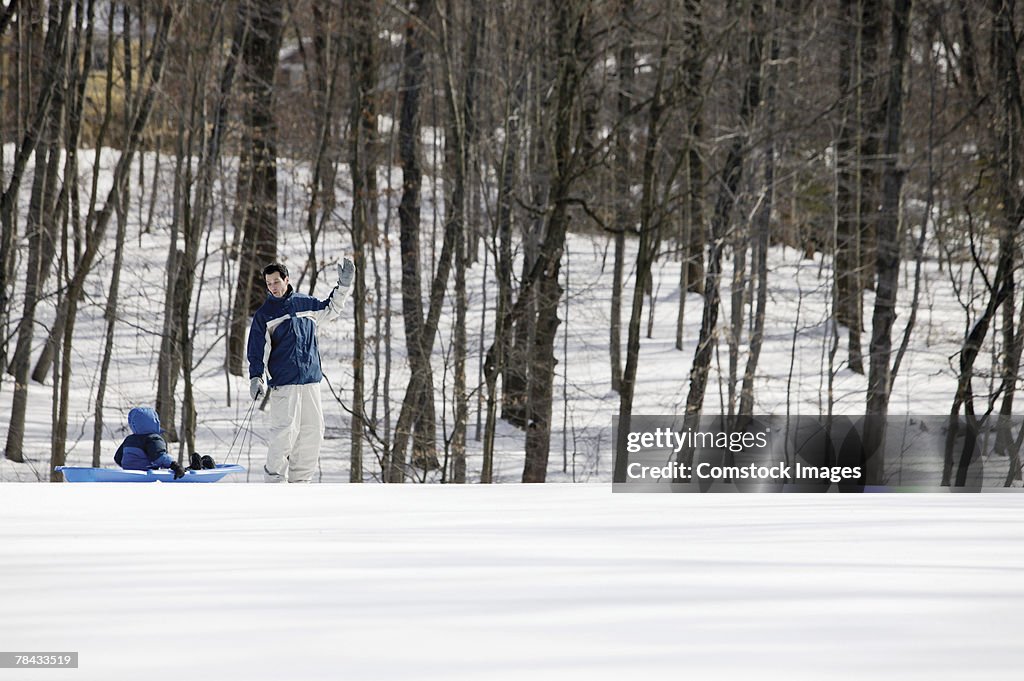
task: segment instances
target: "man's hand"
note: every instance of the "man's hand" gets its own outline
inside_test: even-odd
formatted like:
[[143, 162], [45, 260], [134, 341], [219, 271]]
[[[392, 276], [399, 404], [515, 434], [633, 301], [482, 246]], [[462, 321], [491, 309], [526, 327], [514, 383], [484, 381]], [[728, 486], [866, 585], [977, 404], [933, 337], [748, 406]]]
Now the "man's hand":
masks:
[[181, 464], [175, 461], [170, 465], [170, 469], [173, 473], [175, 481], [185, 476], [185, 471]]
[[343, 288], [346, 288], [350, 286], [353, 280], [355, 272], [355, 266], [353, 261], [346, 256], [342, 260], [338, 265], [338, 285]]
[[253, 377], [250, 382], [250, 393], [251, 399], [255, 401], [263, 396], [266, 392], [263, 380], [261, 377]]

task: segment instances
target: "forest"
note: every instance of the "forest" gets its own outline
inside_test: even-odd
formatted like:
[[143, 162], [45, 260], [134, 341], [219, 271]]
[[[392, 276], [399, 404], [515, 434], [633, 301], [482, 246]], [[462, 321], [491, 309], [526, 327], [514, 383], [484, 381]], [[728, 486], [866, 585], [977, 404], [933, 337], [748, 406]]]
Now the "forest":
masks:
[[[1014, 0], [342, 0], [8, 0], [0, 5], [0, 431], [4, 443], [0, 480], [54, 480], [67, 461], [106, 464], [131, 404], [153, 403], [180, 460], [197, 449], [235, 457], [237, 441], [258, 453], [261, 406], [246, 402], [245, 333], [266, 292], [260, 270], [275, 259], [288, 264], [296, 289], [323, 296], [343, 255], [357, 263], [353, 295], [344, 317], [322, 340], [330, 449], [321, 480], [447, 483], [611, 479], [612, 416], [624, 434], [634, 413], [741, 418], [761, 414], [928, 414], [950, 421], [941, 485], [963, 485], [966, 471], [952, 456], [953, 439], [997, 426], [998, 485], [1021, 486], [1019, 409], [1014, 405], [1024, 342], [1024, 303], [1014, 288], [1022, 260], [1024, 101], [1020, 44], [1024, 19]], [[884, 456], [868, 459], [868, 479], [887, 480]]]

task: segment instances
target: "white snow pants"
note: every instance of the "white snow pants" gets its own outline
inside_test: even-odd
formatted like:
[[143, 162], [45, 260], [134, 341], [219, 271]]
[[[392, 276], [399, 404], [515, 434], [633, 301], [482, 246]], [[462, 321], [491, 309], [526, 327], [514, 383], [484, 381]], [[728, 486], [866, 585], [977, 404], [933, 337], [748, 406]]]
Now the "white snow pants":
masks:
[[270, 419], [269, 445], [265, 470], [265, 482], [311, 482], [317, 464], [324, 433], [324, 423], [319, 382], [300, 385], [288, 385], [272, 388], [269, 395]]

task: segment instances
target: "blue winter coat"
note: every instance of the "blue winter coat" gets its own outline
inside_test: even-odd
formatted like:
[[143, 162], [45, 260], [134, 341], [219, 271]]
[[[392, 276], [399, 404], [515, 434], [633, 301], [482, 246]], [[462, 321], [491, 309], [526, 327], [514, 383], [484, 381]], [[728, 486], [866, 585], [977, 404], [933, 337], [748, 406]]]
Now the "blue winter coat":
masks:
[[297, 292], [289, 285], [287, 292], [280, 299], [270, 294], [254, 315], [249, 334], [247, 353], [251, 378], [269, 375], [268, 385], [272, 387], [318, 383], [322, 378], [321, 363], [315, 327], [322, 321], [337, 318], [350, 287], [336, 287], [325, 301]]
[[144, 470], [170, 467], [174, 461], [167, 452], [167, 444], [160, 434], [160, 420], [154, 409], [147, 407], [136, 407], [129, 411], [128, 422], [132, 432], [118, 448], [114, 456], [115, 462], [124, 469], [133, 470]]

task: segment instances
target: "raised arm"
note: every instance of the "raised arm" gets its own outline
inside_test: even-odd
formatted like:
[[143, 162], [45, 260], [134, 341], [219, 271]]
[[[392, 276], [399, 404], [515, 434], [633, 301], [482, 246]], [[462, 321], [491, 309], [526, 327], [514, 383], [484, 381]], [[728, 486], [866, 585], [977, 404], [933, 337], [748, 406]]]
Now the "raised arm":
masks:
[[355, 273], [355, 267], [353, 261], [346, 256], [337, 266], [338, 274], [338, 281], [328, 298], [322, 301], [317, 301], [319, 304], [313, 316], [314, 321], [318, 324], [324, 321], [332, 321], [340, 316], [345, 301], [349, 296]]

